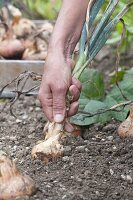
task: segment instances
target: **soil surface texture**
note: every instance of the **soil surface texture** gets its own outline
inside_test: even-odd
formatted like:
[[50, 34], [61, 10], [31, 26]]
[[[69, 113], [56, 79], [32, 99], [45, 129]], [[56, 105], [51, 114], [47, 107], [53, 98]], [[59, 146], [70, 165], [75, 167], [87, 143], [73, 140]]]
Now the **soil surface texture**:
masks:
[[[64, 143], [65, 147], [64, 157], [49, 163], [47, 165], [41, 161], [31, 159], [31, 149], [37, 141], [43, 139], [43, 135], [42, 133], [44, 125], [46, 121], [40, 107], [39, 101], [32, 97], [23, 97], [14, 106], [13, 110], [18, 118], [16, 119], [10, 115], [9, 108], [7, 107], [0, 116], [0, 147], [7, 152], [16, 163], [16, 164], [21, 171], [31, 176], [38, 186], [38, 191], [34, 196], [30, 197], [16, 198], [20, 200], [99, 200], [110, 200], [114, 199], [125, 200], [132, 200], [133, 198], [133, 138], [122, 139], [117, 135], [118, 122], [112, 121], [110, 123], [103, 125], [97, 124], [87, 128], [82, 131], [82, 137], [76, 137], [72, 136], [67, 138]], [[1, 108], [3, 104], [1, 101], [0, 106]]]

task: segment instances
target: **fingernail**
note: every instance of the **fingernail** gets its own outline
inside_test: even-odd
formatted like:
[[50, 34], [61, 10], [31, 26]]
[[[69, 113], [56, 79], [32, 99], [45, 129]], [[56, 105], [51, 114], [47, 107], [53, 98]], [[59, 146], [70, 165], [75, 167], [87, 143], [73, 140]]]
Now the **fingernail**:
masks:
[[54, 117], [54, 121], [57, 123], [61, 123], [64, 119], [64, 116], [60, 114], [56, 114]]

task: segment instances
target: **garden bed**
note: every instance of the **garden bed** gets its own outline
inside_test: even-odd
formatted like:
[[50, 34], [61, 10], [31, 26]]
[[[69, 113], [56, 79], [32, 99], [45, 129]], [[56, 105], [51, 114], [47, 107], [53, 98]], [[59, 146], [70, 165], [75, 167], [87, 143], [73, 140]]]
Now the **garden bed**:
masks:
[[32, 97], [24, 97], [14, 107], [14, 111], [19, 119], [14, 119], [9, 113], [8, 107], [0, 116], [1, 125], [0, 126], [0, 144], [4, 150], [6, 150], [15, 161], [20, 170], [30, 175], [35, 180], [39, 190], [33, 197], [27, 198], [28, 197], [18, 199], [25, 200], [29, 199], [40, 200], [59, 200], [63, 199], [70, 200], [78, 200], [83, 199], [87, 200], [96, 199], [112, 200], [113, 199], [128, 200], [126, 199], [132, 200], [133, 194], [132, 186], [133, 178], [133, 165], [132, 160], [133, 142], [133, 138], [121, 140], [117, 133], [118, 122], [112, 121], [104, 126], [97, 124], [87, 128], [82, 131], [82, 137], [69, 137], [65, 142], [65, 151], [64, 156], [56, 161], [45, 164], [41, 161], [37, 160], [32, 160], [31, 155], [31, 149], [37, 141], [43, 139], [42, 131], [45, 123], [45, 119], [40, 107], [39, 101]]

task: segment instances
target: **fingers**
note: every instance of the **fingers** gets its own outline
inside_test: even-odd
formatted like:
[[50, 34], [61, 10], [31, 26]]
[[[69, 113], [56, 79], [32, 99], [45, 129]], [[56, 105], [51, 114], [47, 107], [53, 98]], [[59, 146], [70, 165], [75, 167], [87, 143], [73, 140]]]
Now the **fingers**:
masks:
[[72, 125], [70, 124], [68, 120], [66, 120], [65, 123], [64, 129], [68, 132], [70, 133], [74, 131], [74, 129]]
[[80, 82], [80, 81], [73, 77], [72, 80], [72, 85], [75, 85], [79, 90], [81, 93], [82, 86]]
[[79, 80], [76, 80], [73, 76], [72, 80], [72, 84], [69, 89], [70, 95], [71, 93], [72, 98], [71, 102], [74, 102], [78, 100], [80, 96], [81, 88], [81, 84]]
[[78, 110], [79, 105], [78, 101], [71, 103], [69, 110], [67, 114], [68, 117], [70, 117], [76, 114]]
[[50, 88], [47, 86], [44, 87], [42, 86], [39, 91], [38, 97], [41, 103], [43, 110], [43, 111], [48, 119], [48, 120], [52, 122], [53, 120], [53, 113], [52, 109], [53, 105], [52, 105], [53, 103], [52, 98], [52, 94]]
[[71, 97], [71, 102], [77, 101], [78, 100], [80, 96], [80, 92], [78, 88], [74, 85], [71, 85], [69, 89], [69, 91], [71, 95], [72, 99]]
[[59, 85], [57, 88], [57, 84], [55, 89], [54, 87], [52, 93], [53, 91], [53, 117], [55, 122], [60, 123], [64, 120], [66, 111], [66, 99], [67, 87], [64, 85], [65, 86], [61, 85], [63, 86]]

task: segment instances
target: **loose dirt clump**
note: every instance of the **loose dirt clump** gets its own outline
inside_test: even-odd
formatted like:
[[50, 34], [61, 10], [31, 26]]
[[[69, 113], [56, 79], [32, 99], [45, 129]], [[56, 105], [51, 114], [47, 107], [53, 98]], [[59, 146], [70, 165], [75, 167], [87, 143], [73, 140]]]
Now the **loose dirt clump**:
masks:
[[[133, 149], [133, 138], [122, 139], [117, 135], [118, 122], [112, 121], [105, 125], [96, 124], [82, 130], [82, 137], [68, 137], [64, 143], [65, 149], [64, 156], [52, 162], [46, 164], [39, 160], [33, 160], [31, 157], [31, 150], [38, 140], [44, 139], [42, 132], [46, 121], [40, 107], [39, 101], [31, 97], [24, 97], [19, 102], [14, 105], [14, 111], [19, 119], [14, 119], [14, 117], [10, 116], [8, 106], [0, 116], [0, 145], [4, 151], [8, 152], [8, 153], [15, 162], [19, 169], [32, 177], [38, 186], [39, 190], [35, 195], [31, 197], [19, 198], [19, 200], [45, 200], [43, 199], [52, 200], [97, 200], [113, 200], [111, 199], [129, 200], [133, 200], [133, 159], [132, 155]], [[0, 108], [2, 107], [3, 103], [0, 103]]]

